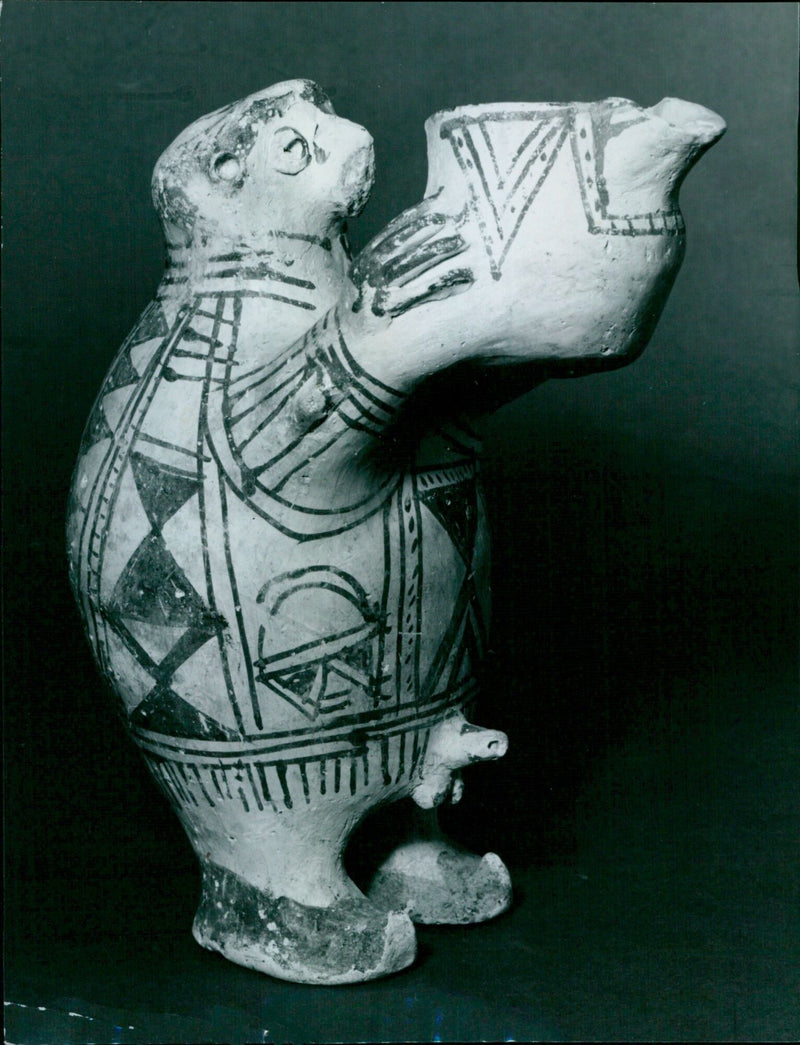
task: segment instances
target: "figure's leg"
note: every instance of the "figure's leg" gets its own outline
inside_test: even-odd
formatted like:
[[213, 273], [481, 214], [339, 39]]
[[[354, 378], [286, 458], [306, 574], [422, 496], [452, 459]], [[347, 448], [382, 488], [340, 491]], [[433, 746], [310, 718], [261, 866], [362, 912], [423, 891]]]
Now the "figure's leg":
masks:
[[239, 964], [281, 979], [308, 984], [330, 985], [365, 981], [398, 971], [413, 963], [416, 953], [415, 930], [406, 913], [386, 909], [361, 894], [341, 899], [323, 907], [304, 903], [288, 896], [255, 886], [228, 869], [206, 862], [203, 866], [202, 898], [193, 923], [193, 934], [198, 943]]
[[233, 788], [230, 800], [223, 801], [215, 794], [215, 805], [181, 803], [179, 814], [202, 866], [202, 897], [193, 925], [193, 936], [201, 945], [237, 963], [281, 979], [310, 984], [339, 984], [368, 980], [403, 969], [413, 962], [416, 952], [415, 930], [406, 912], [385, 907], [361, 893], [345, 872], [341, 855], [358, 818], [350, 803], [335, 795], [330, 801], [290, 808], [237, 804]]
[[509, 873], [500, 858], [492, 852], [481, 857], [467, 851], [447, 838], [439, 826], [436, 806], [446, 799], [458, 801], [462, 786], [458, 768], [472, 762], [500, 757], [506, 752], [507, 740], [504, 734], [472, 726], [459, 713], [442, 722], [431, 741], [419, 781], [412, 794], [415, 804], [406, 816], [404, 836], [371, 876], [369, 895], [382, 905], [406, 908], [415, 922], [431, 924], [470, 924], [490, 919], [504, 912], [511, 903], [512, 891]]
[[368, 895], [381, 905], [406, 908], [413, 921], [424, 924], [468, 924], [482, 922], [503, 913], [511, 904], [512, 890], [510, 876], [500, 857], [491, 852], [481, 857], [466, 850], [447, 838], [440, 828], [436, 809], [426, 810], [413, 807], [406, 837], [380, 865], [371, 882]]

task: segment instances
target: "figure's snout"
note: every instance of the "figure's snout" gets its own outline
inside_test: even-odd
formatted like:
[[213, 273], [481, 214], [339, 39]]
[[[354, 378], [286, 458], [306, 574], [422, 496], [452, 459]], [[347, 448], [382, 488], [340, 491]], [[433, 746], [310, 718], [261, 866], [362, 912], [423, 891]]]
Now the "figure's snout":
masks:
[[319, 122], [316, 140], [320, 150], [319, 156], [326, 168], [332, 164], [338, 171], [338, 184], [331, 187], [334, 209], [344, 217], [354, 217], [358, 215], [368, 200], [374, 182], [374, 150], [373, 139], [367, 130], [359, 124], [333, 115], [327, 120]]
[[450, 742], [450, 749], [454, 758], [458, 759], [457, 766], [480, 761], [498, 759], [506, 753], [508, 746], [508, 740], [506, 735], [499, 731], [486, 729], [464, 722], [458, 730], [454, 730]]
[[343, 182], [345, 190], [345, 194], [349, 201], [347, 211], [348, 217], [355, 217], [361, 212], [369, 197], [374, 181], [374, 149], [372, 137], [362, 128], [356, 128], [364, 134], [354, 136], [358, 144], [346, 162], [343, 171]]
[[645, 111], [649, 115], [657, 117], [701, 147], [707, 147], [713, 144], [725, 133], [726, 123], [718, 114], [700, 105], [671, 97], [667, 97]]
[[413, 800], [423, 808], [433, 808], [449, 797], [455, 802], [460, 797], [461, 787], [457, 770], [473, 763], [501, 758], [507, 752], [508, 740], [504, 733], [476, 726], [468, 722], [462, 714], [458, 713], [440, 723], [432, 732], [427, 755], [422, 768], [420, 782], [412, 793]]

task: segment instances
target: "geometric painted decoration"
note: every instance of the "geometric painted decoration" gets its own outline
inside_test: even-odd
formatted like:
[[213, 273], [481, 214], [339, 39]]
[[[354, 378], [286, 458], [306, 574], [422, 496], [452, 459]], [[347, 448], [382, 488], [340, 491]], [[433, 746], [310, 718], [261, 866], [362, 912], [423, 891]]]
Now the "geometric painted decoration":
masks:
[[[441, 129], [441, 137], [449, 141], [466, 180], [483, 242], [489, 258], [491, 274], [496, 281], [500, 278], [503, 264], [524, 217], [535, 198], [568, 134], [568, 113], [559, 118], [551, 112], [539, 113], [528, 111], [488, 112], [478, 116], [464, 116], [446, 122]], [[520, 136], [509, 135], [506, 130], [510, 122], [524, 124]]]
[[[296, 571], [275, 578], [261, 591], [258, 601], [266, 606], [266, 622], [259, 631], [259, 657], [255, 664], [258, 680], [272, 693], [286, 701], [311, 720], [345, 710], [357, 696], [376, 702], [379, 685], [376, 675], [376, 642], [379, 631], [378, 615], [370, 605], [364, 589], [352, 576], [336, 568], [319, 566]], [[305, 620], [312, 624], [317, 613], [325, 621], [336, 620], [338, 627], [331, 632], [329, 622], [322, 636], [288, 650], [270, 650], [271, 636], [293, 632], [283, 626], [283, 621]]]
[[449, 483], [428, 489], [418, 485], [418, 498], [445, 529], [467, 566], [471, 566], [473, 554], [478, 518], [477, 494], [475, 480], [471, 478], [459, 482]]
[[201, 655], [211, 678], [218, 663], [217, 645], [222, 623], [184, 573], [170, 550], [161, 529], [199, 490], [199, 481], [193, 474], [183, 473], [137, 452], [130, 455], [131, 473], [141, 504], [141, 518], [151, 526], [130, 555], [102, 609], [105, 620], [137, 665], [139, 679], [143, 673], [149, 684], [134, 705], [132, 693], [126, 693], [130, 725], [174, 736], [221, 740], [238, 735], [232, 723], [226, 724], [210, 713], [214, 708], [204, 707], [215, 689], [187, 692], [181, 680], [183, 666]]

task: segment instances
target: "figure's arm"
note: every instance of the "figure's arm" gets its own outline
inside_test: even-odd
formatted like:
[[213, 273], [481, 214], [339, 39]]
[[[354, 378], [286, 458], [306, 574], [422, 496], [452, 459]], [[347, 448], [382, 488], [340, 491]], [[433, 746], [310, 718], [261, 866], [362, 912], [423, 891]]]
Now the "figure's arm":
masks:
[[[390, 355], [401, 353], [395, 320], [421, 305], [468, 289], [474, 279], [470, 270], [458, 262], [466, 245], [457, 228], [457, 220], [436, 212], [429, 199], [396, 217], [359, 255], [337, 303], [301, 340], [245, 378], [235, 392], [237, 400], [236, 416], [248, 416], [247, 436], [257, 436], [252, 429], [254, 419], [262, 415], [268, 403], [274, 409], [277, 390], [281, 391], [280, 401], [290, 402], [296, 427], [311, 429], [341, 408], [348, 420], [370, 426], [368, 403], [373, 403], [380, 413], [392, 412], [426, 375], [425, 368], [411, 379], [396, 380], [402, 368], [395, 367]], [[362, 384], [365, 396], [357, 395]], [[377, 421], [380, 428], [388, 419]]]
[[473, 275], [457, 261], [465, 245], [452, 220], [434, 212], [428, 201], [396, 218], [360, 257], [339, 302], [298, 341], [270, 362], [210, 392], [208, 408], [208, 434], [214, 454], [233, 485], [253, 506], [271, 516], [285, 505], [307, 513], [309, 532], [324, 532], [324, 513], [349, 513], [372, 498], [377, 487], [400, 465], [405, 448], [396, 437], [398, 415], [417, 383], [408, 379], [394, 384], [390, 352], [394, 320], [425, 302], [469, 288]]
[[448, 358], [442, 342], [453, 340], [437, 335], [439, 316], [435, 307], [406, 316], [411, 310], [468, 290], [475, 279], [466, 259], [466, 243], [459, 231], [467, 214], [452, 218], [435, 211], [435, 198], [429, 198], [400, 215], [361, 252], [352, 268], [352, 290], [343, 294], [336, 311], [341, 337], [363, 369], [407, 395], [414, 391], [415, 413], [438, 424], [444, 415], [459, 415], [475, 420], [490, 413], [554, 376], [573, 376], [580, 361], [545, 362], [541, 359], [503, 359], [502, 365], [492, 365], [491, 359]]

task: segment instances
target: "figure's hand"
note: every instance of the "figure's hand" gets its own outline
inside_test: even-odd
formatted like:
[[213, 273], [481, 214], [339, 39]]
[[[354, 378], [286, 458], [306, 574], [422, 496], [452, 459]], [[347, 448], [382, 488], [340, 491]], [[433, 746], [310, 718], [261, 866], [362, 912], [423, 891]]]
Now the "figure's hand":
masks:
[[353, 264], [351, 278], [357, 295], [351, 307], [354, 313], [371, 313], [376, 316], [396, 316], [427, 301], [448, 296], [466, 289], [474, 280], [472, 270], [454, 261], [468, 246], [458, 230], [465, 216], [451, 217], [431, 209], [432, 200], [427, 200], [403, 212], [366, 246]]

